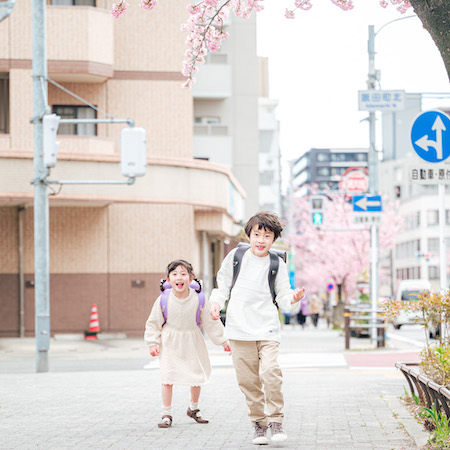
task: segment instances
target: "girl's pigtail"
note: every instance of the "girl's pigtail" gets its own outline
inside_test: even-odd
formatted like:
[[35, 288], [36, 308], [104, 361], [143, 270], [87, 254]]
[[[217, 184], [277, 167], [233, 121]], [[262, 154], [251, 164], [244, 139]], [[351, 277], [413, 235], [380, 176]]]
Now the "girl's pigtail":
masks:
[[200, 280], [196, 278], [194, 278], [194, 282], [195, 281], [198, 283], [199, 287], [200, 288], [194, 290], [198, 293], [200, 293], [202, 289], [202, 288]]
[[160, 287], [160, 291], [163, 292], [165, 290], [164, 285], [164, 284], [166, 281], [166, 279], [162, 278], [164, 279], [161, 279]]

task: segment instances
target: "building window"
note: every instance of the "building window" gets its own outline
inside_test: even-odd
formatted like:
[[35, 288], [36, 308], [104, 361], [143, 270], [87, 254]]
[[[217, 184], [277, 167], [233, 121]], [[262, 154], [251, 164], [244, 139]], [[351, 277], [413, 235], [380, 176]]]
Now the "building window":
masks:
[[[53, 105], [53, 113], [57, 114], [63, 119], [93, 119], [97, 118], [97, 114], [95, 110], [87, 106]], [[82, 124], [60, 124], [58, 130], [58, 134], [64, 135], [97, 136], [97, 125], [94, 123], [84, 123]]]
[[342, 175], [346, 169], [345, 167], [334, 167], [330, 168], [330, 175], [333, 176], [338, 175]]
[[330, 171], [328, 167], [318, 167], [317, 170], [317, 176], [328, 177], [329, 177], [330, 173]]
[[428, 252], [438, 252], [439, 250], [439, 238], [428, 238]]
[[274, 181], [274, 172], [272, 171], [264, 171], [260, 173], [260, 184], [263, 185], [272, 185]]
[[368, 161], [368, 154], [366, 153], [356, 153], [355, 156], [355, 161]]
[[194, 120], [194, 123], [197, 124], [202, 124], [213, 125], [220, 124], [220, 117], [218, 116], [196, 116]]
[[9, 133], [9, 74], [0, 73], [0, 133]]
[[404, 226], [405, 230], [415, 229], [420, 227], [420, 212], [418, 211], [416, 212], [411, 214], [405, 217]]
[[428, 210], [427, 213], [427, 225], [430, 226], [434, 226], [439, 224], [439, 217], [438, 210]]
[[330, 159], [330, 157], [328, 153], [327, 153], [319, 152], [321, 153], [317, 153], [316, 158], [317, 161], [320, 162], [328, 162]]
[[418, 279], [422, 276], [420, 276], [421, 272], [420, 267], [409, 267], [407, 268], [399, 269], [398, 268], [396, 272], [398, 281], [399, 280], [410, 279]]
[[261, 130], [260, 133], [260, 152], [263, 153], [270, 153], [272, 146], [273, 136], [274, 136], [272, 131], [265, 130]]
[[91, 6], [95, 7], [96, 5], [96, 0], [51, 0], [51, 4], [53, 5], [74, 6]]
[[435, 280], [440, 278], [439, 267], [440, 266], [429, 266], [428, 269], [429, 279], [433, 279]]
[[420, 252], [420, 240], [411, 240], [413, 241], [408, 241], [397, 244], [396, 249], [396, 254], [397, 258], [401, 259], [408, 258], [413, 258], [417, 256], [418, 252]]

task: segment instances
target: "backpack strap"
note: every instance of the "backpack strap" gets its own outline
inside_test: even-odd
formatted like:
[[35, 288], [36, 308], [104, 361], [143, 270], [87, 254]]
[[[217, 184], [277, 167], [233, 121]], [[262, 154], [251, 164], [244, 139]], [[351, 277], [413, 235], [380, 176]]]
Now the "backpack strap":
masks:
[[270, 259], [270, 264], [268, 276], [269, 287], [270, 289], [274, 305], [278, 308], [278, 305], [275, 299], [276, 298], [275, 285], [275, 281], [279, 266], [279, 257], [276, 252], [269, 251]]
[[250, 247], [249, 245], [241, 245], [243, 246], [238, 246], [233, 259], [233, 276], [231, 285], [230, 290], [230, 294], [236, 282], [236, 280], [239, 274], [243, 255]]
[[161, 293], [160, 304], [162, 313], [164, 320], [162, 326], [163, 328], [167, 321], [167, 314], [168, 298], [170, 293], [170, 289], [166, 289]]
[[[206, 301], [205, 296], [201, 288], [200, 283], [194, 280], [190, 285], [190, 288], [194, 289], [197, 293], [199, 302], [196, 314], [196, 322], [199, 327], [201, 327], [201, 314], [204, 308]], [[172, 288], [169, 283], [165, 282], [161, 284], [161, 293], [160, 304], [162, 313], [164, 320], [162, 327], [166, 324], [167, 320], [168, 298]]]
[[[270, 265], [268, 274], [268, 278], [269, 286], [274, 304], [278, 309], [278, 305], [275, 299], [276, 298], [275, 287], [275, 279], [278, 271], [279, 265], [279, 258], [281, 258], [285, 261], [286, 256], [286, 252], [283, 252], [272, 250], [269, 251], [270, 259]], [[241, 264], [243, 257], [244, 253], [250, 248], [250, 244], [245, 244], [239, 245], [239, 243], [233, 259], [233, 276], [230, 291], [230, 296], [233, 288], [235, 284], [240, 271]]]
[[197, 293], [198, 297], [199, 303], [197, 310], [196, 317], [197, 324], [200, 329], [201, 325], [201, 314], [204, 308], [206, 300], [203, 291], [199, 292], [201, 293]]

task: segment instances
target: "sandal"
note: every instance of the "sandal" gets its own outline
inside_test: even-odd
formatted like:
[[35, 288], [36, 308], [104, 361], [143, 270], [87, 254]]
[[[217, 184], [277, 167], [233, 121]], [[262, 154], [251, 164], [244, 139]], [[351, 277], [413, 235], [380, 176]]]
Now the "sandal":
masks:
[[189, 408], [188, 407], [187, 414], [188, 416], [192, 418], [198, 423], [202, 424], [206, 424], [209, 423], [209, 420], [203, 417], [199, 409], [193, 410], [192, 410]]
[[172, 416], [168, 415], [163, 415], [160, 423], [158, 423], [158, 427], [161, 428], [167, 428], [171, 426], [172, 424]]

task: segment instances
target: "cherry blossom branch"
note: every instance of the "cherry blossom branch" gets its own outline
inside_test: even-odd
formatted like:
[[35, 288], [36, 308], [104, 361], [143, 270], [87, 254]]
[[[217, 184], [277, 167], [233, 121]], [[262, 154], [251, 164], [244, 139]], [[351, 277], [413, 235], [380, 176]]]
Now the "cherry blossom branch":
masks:
[[[253, 11], [258, 12], [263, 11], [262, 0], [202, 0], [195, 4], [190, 4], [187, 8], [190, 15], [186, 23], [182, 25], [181, 29], [188, 33], [186, 44], [187, 48], [183, 65], [182, 74], [188, 78], [182, 87], [191, 87], [195, 80], [194, 74], [198, 72], [200, 65], [204, 64], [206, 55], [219, 50], [223, 41], [229, 37], [229, 33], [224, 30], [224, 21], [231, 11], [236, 17], [249, 18]], [[295, 11], [299, 9], [305, 11], [312, 8], [314, 0], [294, 0], [294, 9], [285, 9], [285, 17], [289, 19], [295, 19]], [[390, 3], [396, 6], [398, 11], [404, 14], [411, 6], [410, 0], [379, 0], [381, 7], [386, 8]], [[119, 0], [112, 5], [111, 15], [117, 19], [128, 10], [129, 4], [127, 0]], [[353, 0], [329, 0], [344, 11], [354, 9]], [[139, 6], [144, 9], [151, 10], [158, 4], [158, 0], [140, 0]]]

